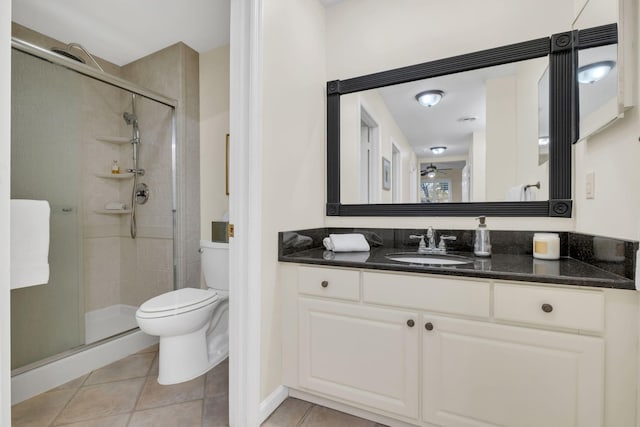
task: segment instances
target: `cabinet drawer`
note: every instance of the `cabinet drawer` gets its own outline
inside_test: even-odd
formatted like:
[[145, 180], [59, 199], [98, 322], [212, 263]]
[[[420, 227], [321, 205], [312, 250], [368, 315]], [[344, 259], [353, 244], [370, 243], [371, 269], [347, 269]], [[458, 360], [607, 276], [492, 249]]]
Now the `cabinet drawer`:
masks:
[[328, 297], [347, 300], [359, 301], [359, 271], [343, 270], [327, 268], [299, 267], [298, 272], [299, 277], [298, 284], [298, 289], [299, 293], [303, 294]]
[[542, 325], [601, 332], [604, 328], [604, 296], [602, 292], [578, 290], [556, 289], [524, 285], [510, 284], [496, 284], [494, 294], [494, 317], [499, 320], [504, 320]]
[[404, 276], [396, 274], [372, 273], [364, 272], [363, 277], [363, 302], [419, 309], [423, 310], [481, 317], [488, 317], [490, 313], [490, 285], [485, 282], [443, 278], [438, 276]]

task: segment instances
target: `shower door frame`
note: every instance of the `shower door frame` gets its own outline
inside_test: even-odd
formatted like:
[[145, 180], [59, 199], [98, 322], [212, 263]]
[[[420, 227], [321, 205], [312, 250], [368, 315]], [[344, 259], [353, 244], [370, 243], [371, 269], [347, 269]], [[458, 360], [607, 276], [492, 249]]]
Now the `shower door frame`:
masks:
[[[72, 60], [15, 37], [12, 37], [11, 47], [22, 52], [63, 67], [79, 74], [154, 101], [171, 108], [171, 168], [172, 196], [172, 233], [173, 237], [172, 276], [172, 289], [176, 290], [178, 285], [177, 278], [177, 218], [177, 161], [176, 157], [177, 149], [177, 116], [176, 111], [179, 105], [178, 101], [128, 81], [99, 70], [92, 67]], [[103, 339], [91, 344], [85, 344], [15, 369], [10, 372], [12, 377], [48, 364], [55, 361], [100, 345], [107, 342], [139, 330], [139, 327]]]

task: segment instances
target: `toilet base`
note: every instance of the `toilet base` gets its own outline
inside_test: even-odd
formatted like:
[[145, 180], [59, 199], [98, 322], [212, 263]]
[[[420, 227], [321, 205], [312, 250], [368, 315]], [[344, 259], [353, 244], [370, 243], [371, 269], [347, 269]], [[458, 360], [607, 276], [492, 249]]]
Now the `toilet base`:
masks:
[[192, 333], [179, 336], [160, 337], [159, 350], [159, 368], [158, 383], [164, 385], [169, 385], [188, 381], [197, 377], [205, 373], [225, 359], [228, 355], [222, 355], [218, 354], [210, 359], [207, 344], [207, 338], [206, 333], [209, 325], [207, 325]]

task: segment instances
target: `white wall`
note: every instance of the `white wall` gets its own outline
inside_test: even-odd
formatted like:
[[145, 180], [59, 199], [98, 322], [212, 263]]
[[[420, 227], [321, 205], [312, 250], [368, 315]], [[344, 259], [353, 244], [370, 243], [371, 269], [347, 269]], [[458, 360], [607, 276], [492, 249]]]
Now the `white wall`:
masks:
[[229, 206], [229, 197], [226, 193], [226, 135], [229, 131], [229, 44], [200, 54], [200, 176], [201, 240], [211, 240], [211, 221], [221, 221]]
[[9, 230], [10, 218], [9, 214], [10, 204], [10, 104], [11, 70], [10, 51], [11, 15], [11, 1], [0, 2], [0, 40], [4, 40], [0, 45], [0, 99], [0, 426], [10, 426], [11, 403], [10, 389], [10, 298], [9, 283], [10, 245]]
[[323, 227], [325, 204], [325, 75], [324, 10], [317, 0], [281, 0], [264, 2], [263, 73], [263, 139], [262, 182], [254, 185], [262, 185], [262, 263], [261, 400], [281, 384], [281, 313], [277, 251], [277, 231]]
[[478, 202], [482, 202], [486, 201], [486, 135], [485, 131], [478, 131], [473, 133], [473, 141], [469, 151], [469, 163], [471, 167], [471, 185], [470, 194], [471, 200]]
[[384, 1], [374, 0], [347, 0], [327, 8], [327, 74], [329, 79], [344, 79], [364, 74], [470, 52], [545, 36], [570, 29], [573, 13], [573, 3], [569, 0], [512, 1], [508, 0], [489, 0], [475, 1], [459, 0], [441, 1], [407, 0]]
[[[326, 30], [327, 80], [344, 79], [397, 67], [409, 65], [545, 36], [570, 29], [573, 16], [573, 2], [553, 0], [531, 1], [486, 0], [475, 2], [460, 0], [441, 2], [418, 0], [399, 0], [392, 2], [369, 0], [347, 0], [326, 9], [327, 23]], [[472, 218], [441, 218], [431, 217], [407, 218], [327, 217], [324, 224], [328, 226], [414, 227], [474, 228], [476, 224]], [[573, 219], [489, 218], [489, 227], [496, 229], [548, 230], [572, 230]], [[429, 25], [424, 25], [425, 17], [430, 17]], [[324, 175], [316, 179], [325, 179]]]
[[[622, 238], [640, 240], [640, 192], [638, 188], [640, 181], [640, 169], [637, 164], [640, 157], [640, 109], [635, 107], [625, 112], [624, 117], [602, 131], [576, 144], [573, 151], [574, 165], [574, 204], [576, 212], [576, 231]], [[592, 24], [602, 24], [603, 19], [611, 20], [611, 11], [602, 10], [603, 1], [589, 1], [587, 13], [580, 18], [581, 22]], [[633, 43], [631, 51], [635, 53], [635, 58], [624, 58], [640, 64], [637, 45], [640, 35], [638, 24], [640, 20], [640, 11], [636, 0], [633, 12], [635, 19], [632, 34], [634, 40], [625, 39]], [[585, 175], [590, 172], [595, 172], [595, 198], [587, 200], [585, 196]], [[636, 83], [635, 91], [636, 99], [640, 99], [640, 88]], [[638, 81], [637, 73], [633, 80]]]
[[538, 82], [548, 63], [545, 57], [519, 63], [516, 76], [517, 82], [517, 171], [516, 183], [533, 184], [539, 181], [541, 185], [540, 189], [535, 190], [536, 200], [548, 200], [548, 189], [549, 185], [548, 172], [548, 161], [539, 166], [538, 123]]
[[488, 80], [485, 85], [486, 91], [486, 168], [485, 172], [486, 182], [486, 197], [488, 201], [498, 201], [505, 200], [505, 195], [508, 189], [516, 184], [516, 171], [517, 163], [513, 160], [517, 159], [517, 125], [516, 121], [517, 107], [517, 101], [516, 78], [512, 75]]
[[[629, 239], [640, 240], [640, 191], [638, 187], [640, 183], [640, 168], [638, 164], [640, 157], [640, 111], [637, 107], [625, 113], [625, 117], [606, 130], [575, 145], [573, 153], [575, 168], [575, 180], [574, 201], [577, 232]], [[587, 200], [585, 196], [585, 175], [590, 172], [595, 172], [595, 198]]]
[[402, 200], [406, 203], [409, 199], [409, 170], [412, 158], [415, 164], [415, 155], [411, 156], [413, 150], [378, 91], [374, 90], [341, 96], [341, 141], [352, 141], [341, 145], [341, 203], [346, 204], [361, 203], [360, 185], [361, 171], [360, 154], [361, 108], [365, 109], [377, 122], [380, 136], [378, 158], [374, 160], [380, 172], [378, 181], [373, 184], [373, 190], [378, 195], [374, 198], [381, 203], [392, 203], [392, 190], [382, 190], [382, 156], [391, 162], [392, 156], [392, 140], [401, 152], [402, 160]]

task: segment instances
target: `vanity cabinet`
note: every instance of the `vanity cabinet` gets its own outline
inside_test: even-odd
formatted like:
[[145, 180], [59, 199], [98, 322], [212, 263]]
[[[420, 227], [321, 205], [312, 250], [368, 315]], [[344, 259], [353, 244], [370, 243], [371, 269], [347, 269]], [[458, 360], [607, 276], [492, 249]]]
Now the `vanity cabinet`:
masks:
[[577, 427], [635, 425], [637, 394], [637, 298], [635, 292], [410, 273], [398, 273], [342, 268], [288, 265], [283, 268], [283, 339], [284, 349], [283, 378], [292, 395], [331, 407], [373, 419], [387, 425], [484, 427], [491, 426], [573, 426]]
[[602, 426], [603, 408], [604, 347], [602, 338], [590, 337], [450, 318], [425, 314], [422, 321], [424, 335], [422, 341], [423, 354], [422, 397], [423, 420], [443, 426], [511, 426], [528, 427], [551, 426]]
[[301, 386], [347, 401], [414, 418], [418, 417], [419, 385], [419, 313], [353, 305], [344, 303], [299, 298], [299, 369]]

